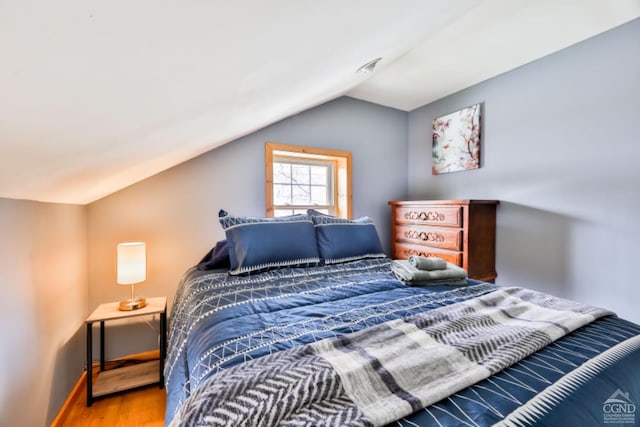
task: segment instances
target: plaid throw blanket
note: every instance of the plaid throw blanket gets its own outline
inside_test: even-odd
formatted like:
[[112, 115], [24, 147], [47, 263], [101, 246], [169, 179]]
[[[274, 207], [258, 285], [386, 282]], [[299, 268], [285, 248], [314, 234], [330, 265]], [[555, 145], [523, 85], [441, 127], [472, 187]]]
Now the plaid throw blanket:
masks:
[[214, 375], [190, 396], [173, 419], [171, 425], [223, 426], [230, 425], [320, 425], [361, 426], [384, 425], [440, 400], [509, 366], [557, 339], [597, 318], [611, 313], [601, 309], [521, 288], [501, 288], [486, 295], [433, 310], [402, 320], [395, 320], [347, 335], [322, 341], [252, 360]]

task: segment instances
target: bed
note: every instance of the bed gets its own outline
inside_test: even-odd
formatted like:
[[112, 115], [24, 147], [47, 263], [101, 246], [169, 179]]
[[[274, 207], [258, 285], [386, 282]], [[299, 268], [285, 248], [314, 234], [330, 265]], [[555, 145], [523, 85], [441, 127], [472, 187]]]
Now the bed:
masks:
[[615, 423], [637, 426], [640, 416], [634, 413], [640, 397], [640, 327], [604, 309], [517, 287], [504, 287], [468, 279], [465, 285], [431, 284], [410, 287], [391, 270], [394, 262], [385, 256], [370, 218], [348, 221], [314, 212], [278, 219], [235, 217], [222, 210], [219, 217], [226, 235], [199, 264], [185, 273], [173, 300], [165, 375], [167, 392], [166, 424], [171, 426], [248, 425], [427, 426], [546, 425], [601, 425]]

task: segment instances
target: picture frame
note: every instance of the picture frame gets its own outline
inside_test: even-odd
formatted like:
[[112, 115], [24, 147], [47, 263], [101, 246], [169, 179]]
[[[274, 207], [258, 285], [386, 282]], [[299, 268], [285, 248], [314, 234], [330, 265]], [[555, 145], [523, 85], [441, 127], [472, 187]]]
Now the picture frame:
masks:
[[432, 123], [433, 130], [432, 137], [433, 148], [432, 153], [432, 174], [435, 175], [452, 172], [476, 169], [480, 167], [481, 161], [481, 131], [482, 103], [477, 103], [434, 119]]

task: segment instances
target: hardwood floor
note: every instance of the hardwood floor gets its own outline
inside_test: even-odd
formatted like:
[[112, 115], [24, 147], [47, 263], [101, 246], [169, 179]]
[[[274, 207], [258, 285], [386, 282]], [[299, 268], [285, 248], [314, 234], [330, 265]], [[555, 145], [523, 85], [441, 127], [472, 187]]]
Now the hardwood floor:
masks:
[[96, 400], [91, 407], [86, 407], [86, 388], [85, 393], [81, 393], [73, 404], [66, 418], [60, 425], [69, 427], [82, 426], [96, 427], [101, 426], [155, 426], [160, 427], [164, 426], [164, 415], [166, 400], [165, 390], [155, 385]]
[[156, 385], [152, 385], [95, 400], [91, 407], [86, 407], [86, 378], [84, 374], [76, 388], [58, 417], [51, 426], [63, 426], [74, 427], [79, 426], [98, 427], [103, 426], [114, 427], [118, 426], [127, 427], [137, 426], [160, 427], [164, 426], [164, 415], [166, 403], [166, 392], [164, 388], [160, 388]]

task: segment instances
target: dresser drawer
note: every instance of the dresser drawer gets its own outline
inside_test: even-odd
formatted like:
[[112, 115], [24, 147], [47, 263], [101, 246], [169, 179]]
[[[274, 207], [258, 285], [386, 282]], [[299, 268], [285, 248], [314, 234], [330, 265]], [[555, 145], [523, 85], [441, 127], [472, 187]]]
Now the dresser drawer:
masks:
[[462, 230], [443, 227], [438, 228], [434, 227], [427, 227], [411, 225], [396, 225], [394, 240], [398, 242], [406, 242], [414, 244], [425, 244], [429, 246], [457, 251], [462, 249]]
[[395, 259], [406, 259], [410, 256], [414, 255], [428, 257], [439, 257], [450, 263], [460, 266], [462, 265], [462, 253], [458, 252], [441, 251], [436, 248], [408, 244], [396, 243], [394, 246]]
[[433, 206], [426, 206], [422, 207], [418, 206], [412, 207], [407, 206], [397, 207], [395, 217], [395, 221], [399, 224], [410, 224], [433, 225], [439, 226], [462, 227], [462, 207], [456, 206], [449, 207]]

